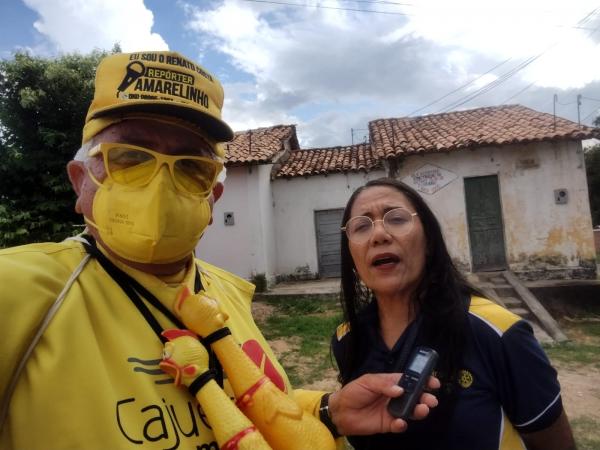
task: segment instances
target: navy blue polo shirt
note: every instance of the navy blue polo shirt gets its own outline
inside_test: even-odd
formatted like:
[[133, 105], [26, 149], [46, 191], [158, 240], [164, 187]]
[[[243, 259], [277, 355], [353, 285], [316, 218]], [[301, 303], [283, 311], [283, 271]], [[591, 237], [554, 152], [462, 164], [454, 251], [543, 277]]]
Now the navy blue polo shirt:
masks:
[[[348, 437], [356, 450], [416, 449], [463, 450], [503, 450], [526, 449], [518, 433], [538, 431], [549, 427], [561, 414], [562, 405], [557, 374], [534, 336], [530, 325], [518, 316], [483, 298], [472, 297], [469, 309], [467, 339], [454, 402], [441, 395], [439, 404], [425, 420], [410, 422], [407, 432], [399, 434], [379, 434], [366, 437]], [[361, 333], [359, 354], [364, 355], [363, 360], [352, 374], [347, 374], [342, 355], [350, 332], [346, 324], [341, 324], [332, 339], [333, 351], [342, 374], [352, 380], [366, 373], [392, 372], [409, 333], [409, 327], [390, 351], [380, 337], [377, 307], [374, 301], [359, 316]]]

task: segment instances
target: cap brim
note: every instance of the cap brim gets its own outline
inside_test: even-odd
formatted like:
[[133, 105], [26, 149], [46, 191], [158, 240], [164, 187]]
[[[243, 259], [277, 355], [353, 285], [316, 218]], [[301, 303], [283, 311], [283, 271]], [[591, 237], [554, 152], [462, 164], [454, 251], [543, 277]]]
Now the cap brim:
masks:
[[143, 101], [141, 102], [132, 102], [111, 106], [95, 111], [93, 115], [90, 119], [103, 117], [115, 114], [124, 115], [132, 113], [145, 113], [177, 117], [197, 125], [204, 132], [218, 142], [227, 142], [232, 140], [234, 136], [232, 129], [223, 121], [208, 114], [180, 104], [176, 105], [169, 101], [148, 103]]

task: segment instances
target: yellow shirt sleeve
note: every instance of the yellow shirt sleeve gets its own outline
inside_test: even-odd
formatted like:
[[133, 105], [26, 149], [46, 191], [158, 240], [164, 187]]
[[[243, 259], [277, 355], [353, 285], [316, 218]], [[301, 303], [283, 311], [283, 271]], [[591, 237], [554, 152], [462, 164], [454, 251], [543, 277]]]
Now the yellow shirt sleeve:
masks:
[[[307, 412], [318, 418], [319, 418], [319, 410], [321, 398], [327, 392], [323, 391], [317, 391], [301, 389], [294, 389], [294, 397], [297, 403]], [[347, 442], [344, 437], [336, 438], [336, 444], [337, 450], [343, 450], [348, 449]]]
[[302, 408], [304, 410], [318, 418], [319, 416], [319, 409], [320, 403], [322, 396], [327, 392], [321, 391], [316, 391], [300, 389], [294, 389], [294, 397], [296, 401]]

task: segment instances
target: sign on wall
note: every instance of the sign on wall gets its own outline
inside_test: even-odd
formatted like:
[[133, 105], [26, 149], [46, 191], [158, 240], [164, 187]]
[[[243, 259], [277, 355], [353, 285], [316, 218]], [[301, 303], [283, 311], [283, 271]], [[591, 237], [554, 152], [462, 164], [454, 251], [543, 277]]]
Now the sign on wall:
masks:
[[427, 194], [432, 194], [438, 191], [450, 183], [458, 177], [455, 173], [432, 164], [427, 164], [422, 166], [411, 174], [403, 178], [402, 181], [418, 191]]

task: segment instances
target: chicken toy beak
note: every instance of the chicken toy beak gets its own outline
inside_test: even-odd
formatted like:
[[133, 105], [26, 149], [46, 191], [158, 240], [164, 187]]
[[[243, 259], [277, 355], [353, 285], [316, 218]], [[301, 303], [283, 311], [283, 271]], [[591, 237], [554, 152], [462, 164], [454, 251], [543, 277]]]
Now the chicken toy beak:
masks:
[[159, 363], [159, 367], [167, 374], [174, 378], [174, 382], [176, 386], [180, 386], [181, 376], [179, 367], [172, 361], [168, 359], [164, 359]]

